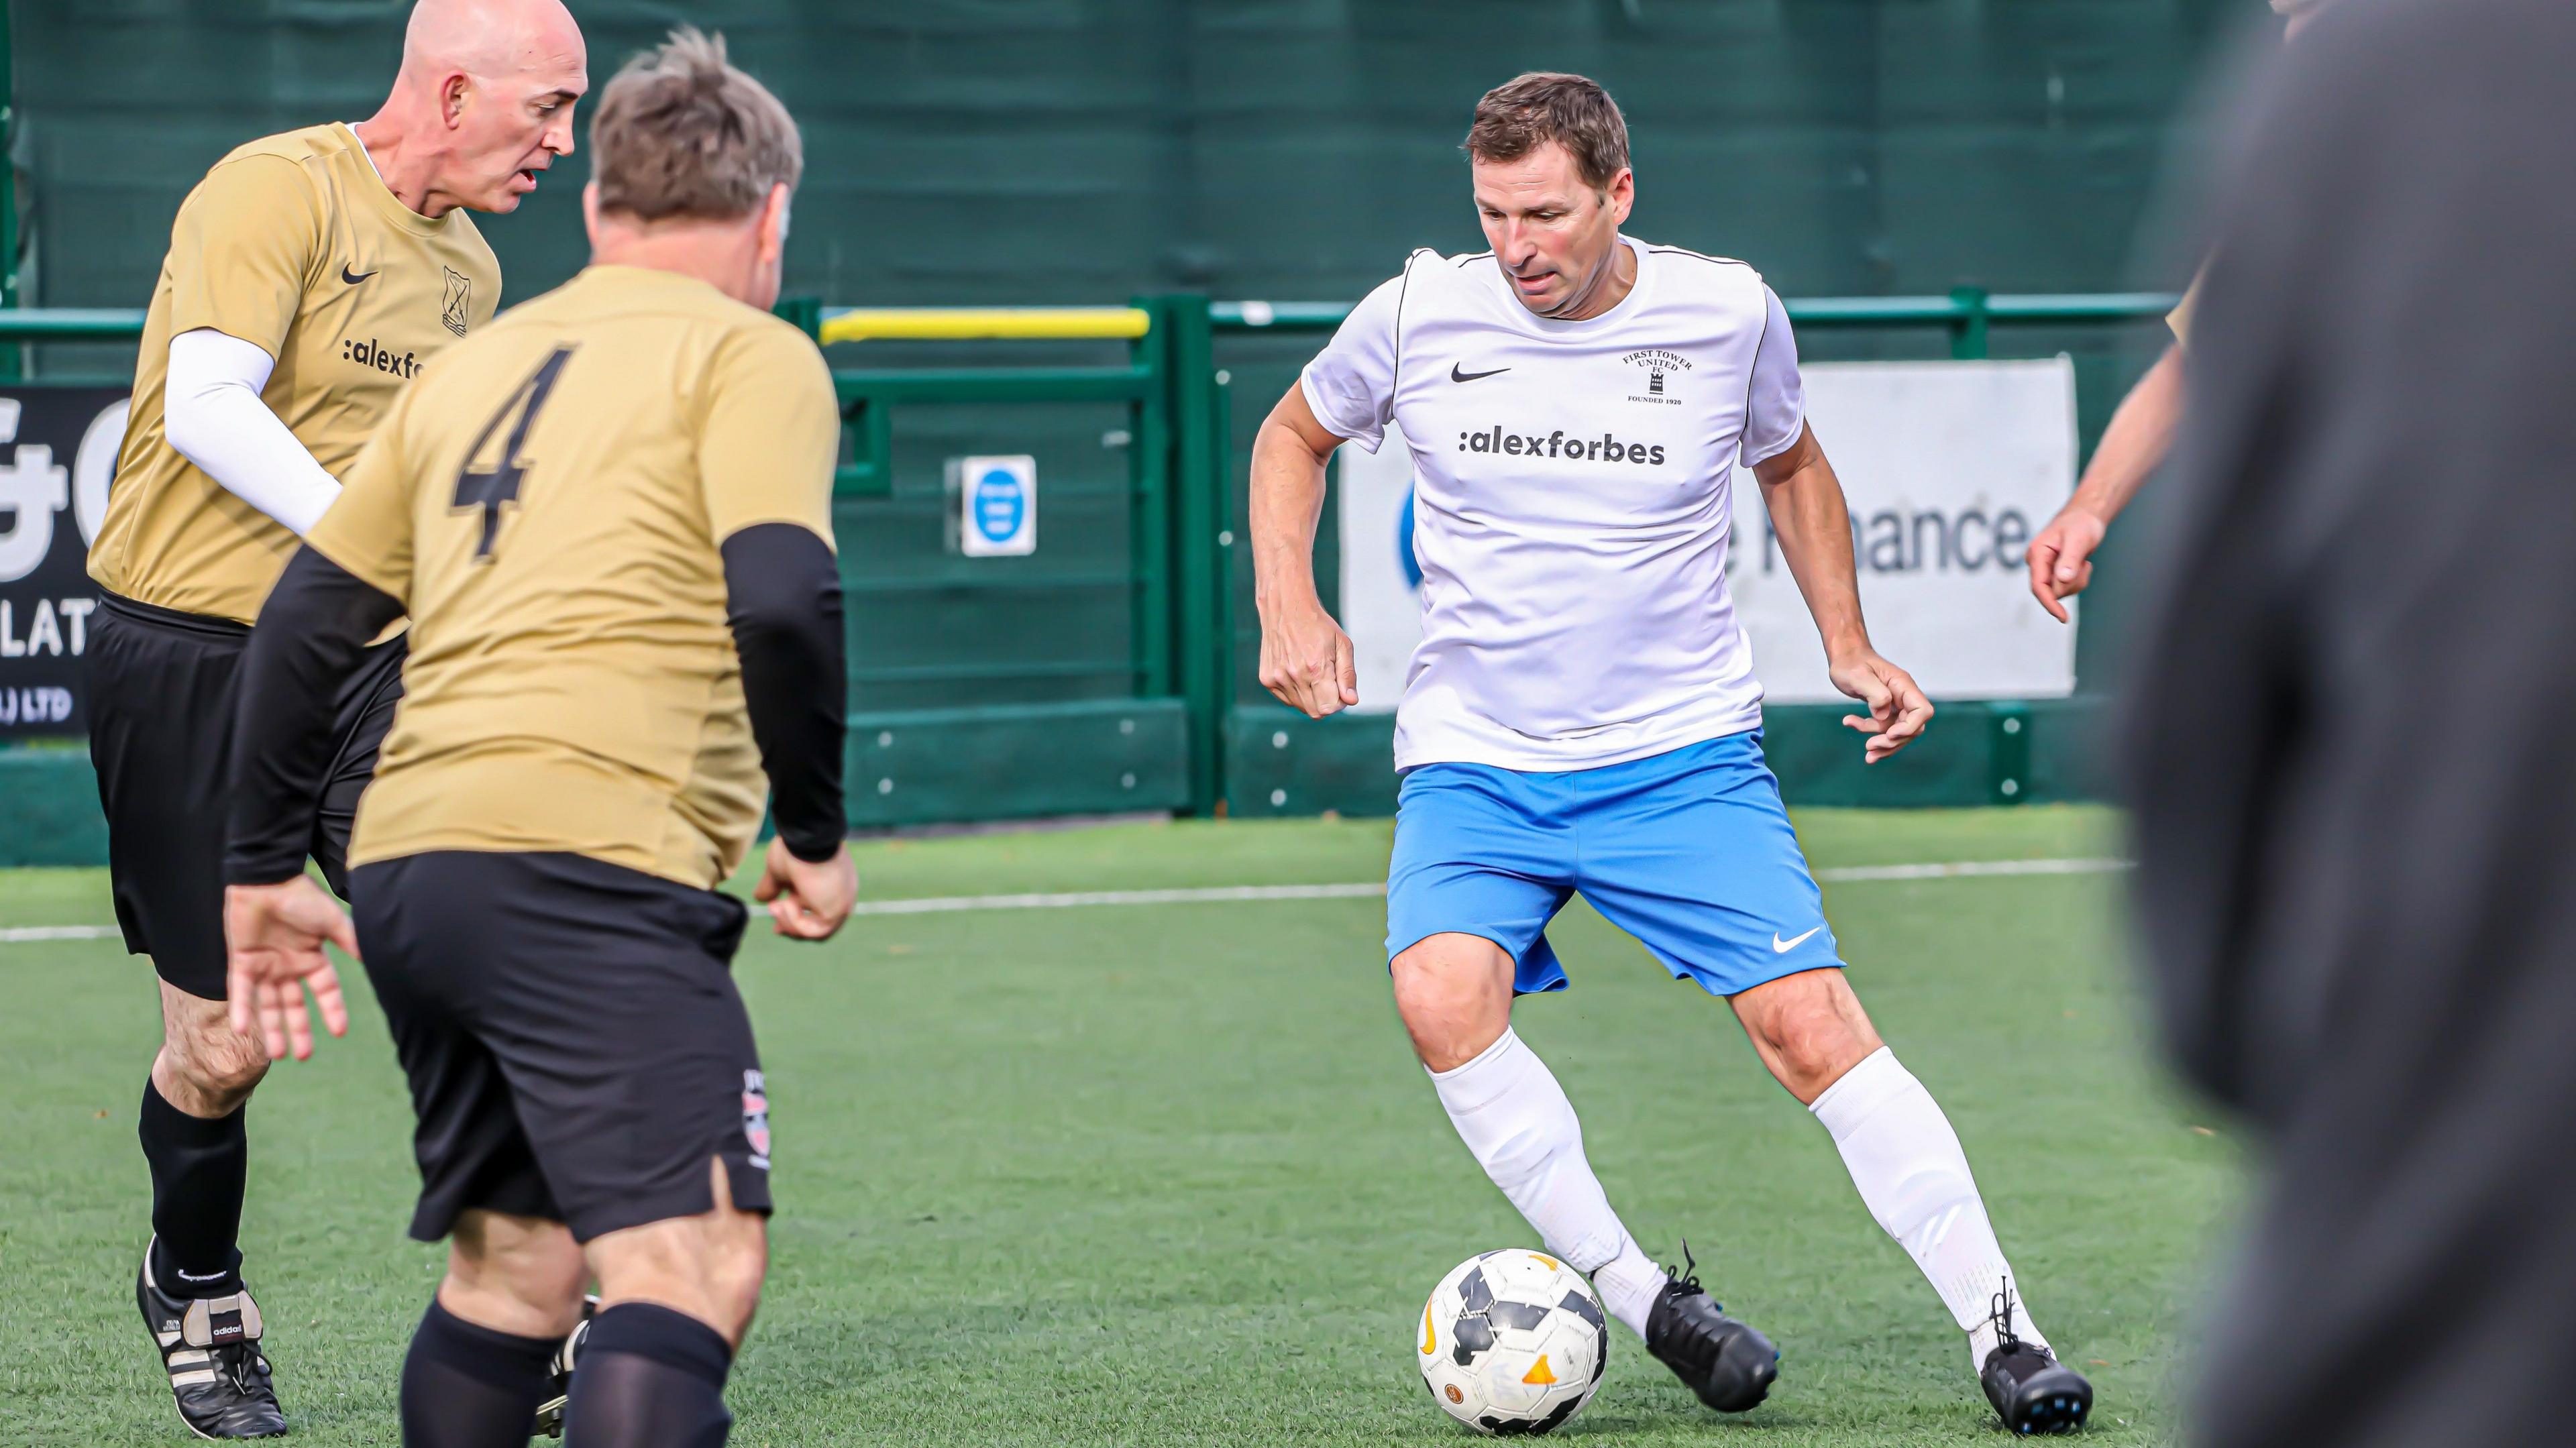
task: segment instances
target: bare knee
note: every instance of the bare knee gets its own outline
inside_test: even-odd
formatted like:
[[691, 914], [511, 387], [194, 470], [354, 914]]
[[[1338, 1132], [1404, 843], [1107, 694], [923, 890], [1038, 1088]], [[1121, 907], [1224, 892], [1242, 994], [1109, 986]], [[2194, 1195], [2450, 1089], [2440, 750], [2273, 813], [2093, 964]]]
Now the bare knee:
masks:
[[164, 1099], [186, 1114], [209, 1119], [228, 1115], [245, 1102], [270, 1065], [260, 1042], [232, 1030], [226, 1004], [197, 997], [163, 984], [164, 1042], [152, 1069], [153, 1083]]
[[1876, 1046], [1863, 1044], [1861, 1037], [1843, 1022], [1832, 1017], [1800, 1015], [1777, 1022], [1768, 1037], [1781, 1083], [1803, 1102], [1811, 1102]]
[[738, 1349], [755, 1317], [763, 1290], [767, 1262], [765, 1219], [755, 1214], [741, 1214], [748, 1229], [731, 1234], [716, 1248], [710, 1272], [710, 1290], [722, 1320], [715, 1325]]
[[625, 1301], [649, 1302], [676, 1310], [713, 1327], [738, 1350], [758, 1307], [766, 1266], [766, 1216], [733, 1206], [728, 1178], [721, 1162], [713, 1162], [715, 1209], [696, 1216], [667, 1219], [604, 1234], [588, 1244], [587, 1255], [600, 1282], [603, 1310]]
[[1509, 1026], [1512, 997], [1512, 961], [1499, 945], [1480, 937], [1454, 933], [1429, 936], [1398, 954], [1389, 965], [1396, 1006], [1421, 1060], [1434, 1072], [1456, 1069], [1492, 1045]]
[[1883, 1044], [1840, 970], [1818, 970], [1783, 978], [1737, 995], [1731, 1002], [1758, 1053], [1782, 1085], [1803, 1104], [1812, 1104], [1836, 1080]]
[[766, 1269], [765, 1219], [756, 1214], [728, 1210], [678, 1222], [663, 1222], [606, 1235], [591, 1246], [600, 1281], [604, 1309], [624, 1301], [645, 1301], [674, 1309], [711, 1326], [738, 1350], [757, 1311]]
[[439, 1300], [449, 1311], [478, 1325], [524, 1337], [557, 1337], [569, 1332], [577, 1321], [588, 1268], [580, 1248], [563, 1223], [473, 1209], [460, 1216], [451, 1239], [448, 1273], [439, 1290]]

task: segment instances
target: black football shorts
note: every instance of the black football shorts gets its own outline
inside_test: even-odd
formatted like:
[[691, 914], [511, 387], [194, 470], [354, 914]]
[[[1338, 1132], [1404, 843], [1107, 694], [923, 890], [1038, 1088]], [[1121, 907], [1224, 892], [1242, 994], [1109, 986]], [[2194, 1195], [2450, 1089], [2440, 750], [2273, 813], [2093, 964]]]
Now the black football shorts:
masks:
[[408, 1078], [418, 1121], [414, 1146], [423, 1184], [410, 1232], [423, 1241], [441, 1240], [469, 1207], [563, 1221], [582, 1242], [618, 1229], [712, 1210], [711, 1161], [722, 1161], [735, 1207], [770, 1210], [768, 1101], [748, 1017], [729, 970], [748, 918], [741, 900], [569, 853], [434, 851], [361, 865], [354, 873], [354, 917], [364, 961]]
[[[222, 865], [238, 675], [251, 630], [233, 621], [159, 608], [107, 594], [91, 617], [84, 658], [91, 714], [90, 749], [109, 832], [110, 875], [117, 918], [130, 953], [150, 955], [160, 977], [184, 993], [213, 1001], [226, 998]], [[407, 634], [373, 647], [334, 701], [334, 757], [314, 824], [311, 852], [335, 890], [347, 897], [345, 858], [358, 801], [371, 777], [399, 699]]]

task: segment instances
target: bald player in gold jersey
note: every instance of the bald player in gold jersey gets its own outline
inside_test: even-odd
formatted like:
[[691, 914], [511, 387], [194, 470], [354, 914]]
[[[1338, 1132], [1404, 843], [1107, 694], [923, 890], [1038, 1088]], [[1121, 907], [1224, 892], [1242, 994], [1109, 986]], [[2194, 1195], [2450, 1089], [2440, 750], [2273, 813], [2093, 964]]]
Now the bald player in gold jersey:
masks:
[[[782, 935], [820, 940], [840, 927], [855, 894], [840, 787], [846, 679], [829, 501], [842, 423], [828, 368], [807, 336], [771, 314], [801, 144], [786, 110], [707, 38], [683, 29], [604, 88], [592, 131], [591, 267], [451, 349], [400, 400], [265, 603], [244, 668], [226, 873], [232, 1014], [277, 1054], [310, 1052], [302, 979], [336, 1034], [345, 1021], [323, 939], [362, 955], [412, 1087], [422, 1185], [411, 1234], [450, 1242], [450, 1268], [413, 1339], [401, 1389], [404, 1441], [413, 1448], [498, 1448], [525, 1442], [556, 1340], [577, 1321], [586, 1271], [600, 1283], [563, 1419], [574, 1447], [721, 1444], [730, 1426], [722, 1391], [765, 1273], [770, 1154], [767, 1087], [730, 966], [748, 911], [717, 886], [746, 858], [768, 797], [778, 829], [757, 891]], [[330, 770], [325, 703], [362, 668], [366, 639], [401, 615], [412, 619], [406, 691], [351, 843], [355, 927], [303, 872], [303, 818]]]
[[[114, 903], [129, 950], [153, 958], [165, 1032], [142, 1102], [139, 1136], [153, 1177], [152, 1233], [134, 1291], [184, 1423], [206, 1437], [255, 1437], [284, 1431], [257, 1309], [243, 1288], [238, 1243], [247, 1158], [244, 1104], [268, 1065], [259, 1045], [226, 1024], [221, 862], [232, 707], [249, 628], [279, 571], [395, 400], [494, 314], [502, 283], [497, 263], [468, 213], [512, 211], [554, 159], [571, 151], [573, 105], [587, 86], [581, 33], [558, 0], [423, 0], [409, 16], [402, 64], [383, 108], [365, 121], [316, 125], [245, 143], [219, 161], [183, 201], [151, 301], [137, 362], [130, 422], [89, 569], [104, 591], [85, 662], [94, 716], [90, 743], [108, 827]], [[336, 766], [303, 818], [306, 847], [340, 889], [351, 820], [400, 686], [403, 646], [396, 637], [323, 709], [332, 719]]]

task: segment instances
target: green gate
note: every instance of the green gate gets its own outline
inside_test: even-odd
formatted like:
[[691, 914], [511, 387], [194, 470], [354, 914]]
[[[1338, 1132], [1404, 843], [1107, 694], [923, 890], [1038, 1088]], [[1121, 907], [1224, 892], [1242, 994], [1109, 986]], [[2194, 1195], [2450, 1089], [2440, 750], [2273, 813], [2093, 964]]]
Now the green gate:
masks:
[[[1217, 798], [1214, 698], [1202, 679], [1214, 617], [1202, 606], [1213, 561], [1178, 544], [1212, 501], [1203, 459], [1207, 407], [1174, 385], [1178, 303], [1152, 297], [1125, 308], [793, 311], [840, 360], [891, 344], [1124, 344], [1119, 363], [835, 369], [848, 435], [834, 502], [851, 626], [850, 814], [856, 827], [1140, 810], [1208, 813]], [[1027, 557], [963, 558], [941, 542], [955, 530], [946, 457], [1025, 453], [1036, 460], [1038, 549]]]

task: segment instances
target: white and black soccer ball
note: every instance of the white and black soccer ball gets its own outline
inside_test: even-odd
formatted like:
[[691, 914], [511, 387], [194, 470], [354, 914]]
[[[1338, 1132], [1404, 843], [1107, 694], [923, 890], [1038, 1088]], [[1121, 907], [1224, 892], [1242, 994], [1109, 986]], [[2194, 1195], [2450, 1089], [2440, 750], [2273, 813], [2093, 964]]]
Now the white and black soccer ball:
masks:
[[1422, 1316], [1418, 1343], [1421, 1371], [1435, 1402], [1451, 1416], [1484, 1434], [1502, 1436], [1545, 1434], [1571, 1419], [1595, 1393], [1606, 1367], [1608, 1341], [1603, 1308], [1584, 1276], [1559, 1260], [1531, 1250], [1499, 1250], [1482, 1253], [1449, 1272], [1433, 1291]]

